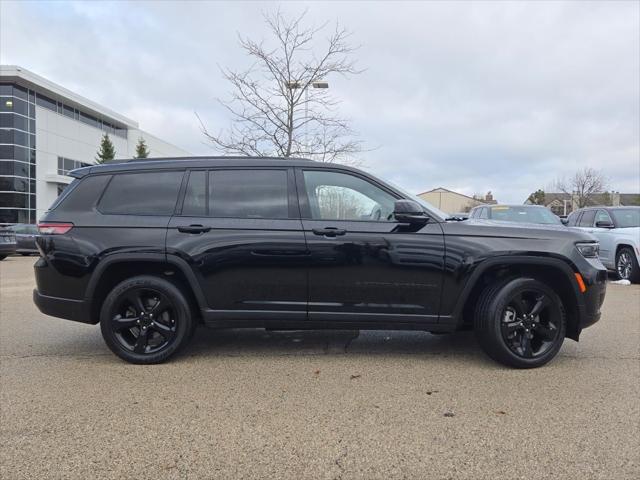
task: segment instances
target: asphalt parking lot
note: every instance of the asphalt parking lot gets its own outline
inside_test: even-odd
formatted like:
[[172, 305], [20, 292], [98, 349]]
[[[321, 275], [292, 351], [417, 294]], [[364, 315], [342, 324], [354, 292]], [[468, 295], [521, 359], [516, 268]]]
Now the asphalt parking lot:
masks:
[[470, 333], [436, 336], [425, 333], [368, 332], [332, 332], [198, 331], [187, 352], [169, 363], [156, 366], [132, 366], [108, 352], [97, 327], [47, 317], [39, 313], [31, 301], [33, 258], [12, 257], [0, 263], [0, 479], [95, 478], [228, 479], [232, 478], [407, 479], [524, 479], [535, 478], [630, 479], [640, 478], [640, 286], [609, 285], [602, 321], [584, 332], [580, 344], [567, 340], [558, 358], [545, 368], [528, 371], [516, 371], [495, 364], [480, 351]]

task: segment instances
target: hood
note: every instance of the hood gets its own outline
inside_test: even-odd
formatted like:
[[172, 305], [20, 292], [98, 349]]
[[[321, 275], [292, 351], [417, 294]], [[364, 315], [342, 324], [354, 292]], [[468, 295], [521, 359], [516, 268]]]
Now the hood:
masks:
[[578, 241], [598, 241], [595, 237], [587, 232], [575, 229], [570, 229], [562, 225], [552, 225], [510, 222], [478, 219], [471, 219], [464, 221], [446, 222], [443, 226], [444, 232], [448, 234], [466, 235], [492, 237], [517, 238], [554, 239], [562, 239]]

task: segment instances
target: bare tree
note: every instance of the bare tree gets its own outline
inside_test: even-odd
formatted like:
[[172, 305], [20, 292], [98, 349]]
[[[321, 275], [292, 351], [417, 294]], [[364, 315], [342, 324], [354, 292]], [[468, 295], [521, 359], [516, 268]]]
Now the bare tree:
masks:
[[577, 208], [582, 208], [590, 204], [593, 197], [598, 194], [602, 193], [606, 189], [608, 181], [602, 172], [588, 167], [582, 170], [577, 172], [568, 180], [562, 178], [556, 182], [557, 188], [561, 191], [575, 199], [577, 203]]
[[303, 26], [305, 13], [294, 19], [288, 19], [279, 11], [272, 15], [265, 15], [265, 21], [274, 41], [274, 47], [239, 36], [239, 45], [254, 62], [248, 70], [237, 72], [223, 68], [223, 75], [231, 84], [232, 92], [230, 100], [217, 100], [231, 114], [231, 125], [228, 130], [216, 134], [209, 132], [198, 115], [203, 134], [224, 154], [292, 157], [301, 156], [325, 162], [342, 161], [353, 161], [353, 156], [362, 150], [361, 145], [347, 121], [337, 113], [338, 101], [329, 94], [327, 80], [330, 75], [350, 75], [360, 73], [352, 57], [356, 48], [349, 44], [350, 33], [337, 25], [330, 33], [322, 50], [314, 47], [314, 41], [327, 27], [327, 23], [316, 29]]

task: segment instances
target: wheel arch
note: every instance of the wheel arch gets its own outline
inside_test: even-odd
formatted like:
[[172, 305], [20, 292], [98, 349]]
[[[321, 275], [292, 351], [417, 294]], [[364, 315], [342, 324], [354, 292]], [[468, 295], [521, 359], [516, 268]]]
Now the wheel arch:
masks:
[[556, 258], [548, 257], [521, 257], [498, 257], [486, 260], [479, 265], [465, 286], [453, 315], [458, 328], [464, 329], [472, 326], [474, 307], [483, 290], [497, 281], [511, 277], [529, 277], [542, 281], [553, 288], [563, 302], [567, 321], [566, 337], [578, 340], [581, 329], [579, 323], [580, 309], [578, 302], [580, 292], [574, 276], [575, 268], [569, 263]]
[[627, 242], [623, 240], [616, 243], [614, 261], [614, 268], [617, 260], [617, 256], [619, 252], [622, 248], [627, 248], [631, 249], [634, 254], [639, 262], [640, 264], [640, 258], [638, 258], [637, 249], [630, 243], [625, 243]]
[[186, 261], [176, 256], [151, 253], [147, 254], [128, 254], [124, 253], [111, 255], [101, 260], [95, 269], [87, 286], [85, 298], [88, 304], [91, 323], [98, 323], [100, 309], [106, 297], [113, 287], [125, 279], [139, 275], [154, 275], [167, 279], [176, 285], [185, 295], [195, 314], [199, 317], [202, 309], [206, 308], [206, 300], [196, 277]]

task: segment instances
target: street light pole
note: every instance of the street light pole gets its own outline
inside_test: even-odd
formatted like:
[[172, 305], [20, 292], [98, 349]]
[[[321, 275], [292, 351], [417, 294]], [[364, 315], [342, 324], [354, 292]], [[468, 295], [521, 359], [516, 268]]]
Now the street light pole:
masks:
[[[309, 85], [305, 90], [305, 114], [304, 118], [305, 122], [304, 143], [308, 153], [309, 148], [308, 139], [308, 97]], [[321, 89], [329, 89], [329, 84], [325, 81], [318, 81], [310, 83], [312, 88]], [[293, 90], [301, 88], [301, 83], [297, 81], [287, 82], [287, 89]]]

